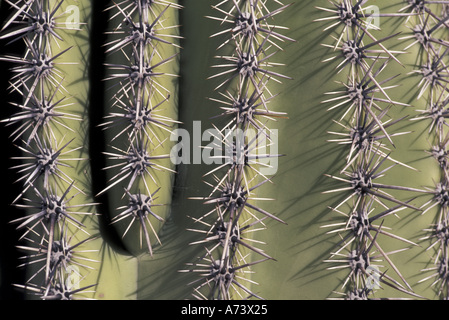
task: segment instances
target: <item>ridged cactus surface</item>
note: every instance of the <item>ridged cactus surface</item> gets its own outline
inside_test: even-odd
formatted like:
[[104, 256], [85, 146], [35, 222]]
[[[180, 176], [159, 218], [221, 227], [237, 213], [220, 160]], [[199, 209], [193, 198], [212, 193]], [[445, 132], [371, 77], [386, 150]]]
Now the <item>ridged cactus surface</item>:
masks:
[[0, 277], [2, 298], [75, 299], [440, 299], [448, 299], [448, 199], [447, 66], [449, 1], [359, 1], [197, 0], [193, 1], [155, 0], [92, 1], [84, 0], [10, 0], [1, 2], [1, 29], [2, 103], [1, 153], [5, 189], [2, 199]]

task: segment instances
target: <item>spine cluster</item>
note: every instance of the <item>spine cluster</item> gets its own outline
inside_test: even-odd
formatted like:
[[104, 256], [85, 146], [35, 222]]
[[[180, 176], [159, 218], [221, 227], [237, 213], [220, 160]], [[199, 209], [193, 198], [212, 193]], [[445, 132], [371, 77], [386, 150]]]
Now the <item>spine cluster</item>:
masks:
[[90, 269], [81, 249], [83, 244], [90, 239], [79, 216], [88, 215], [93, 213], [79, 211], [91, 208], [94, 204], [78, 200], [85, 193], [68, 171], [75, 170], [85, 159], [77, 157], [81, 150], [84, 142], [81, 138], [68, 139], [64, 133], [76, 131], [67, 123], [74, 122], [79, 123], [83, 118], [69, 109], [76, 109], [76, 99], [71, 98], [65, 87], [65, 73], [59, 68], [68, 62], [60, 62], [71, 48], [65, 46], [61, 33], [75, 32], [78, 25], [70, 25], [66, 20], [67, 13], [62, 9], [65, 1], [30, 0], [12, 1], [4, 0], [4, 6], [9, 5], [12, 12], [11, 17], [2, 28], [0, 38], [7, 45], [14, 42], [23, 42], [25, 46], [24, 54], [20, 56], [7, 55], [0, 57], [0, 61], [12, 64], [9, 90], [20, 100], [11, 102], [16, 112], [2, 122], [15, 127], [10, 137], [16, 144], [21, 155], [11, 158], [20, 163], [12, 168], [20, 173], [17, 182], [23, 185], [22, 191], [13, 201], [14, 205], [27, 209], [28, 214], [10, 222], [18, 224], [17, 229], [24, 232], [19, 240], [24, 243], [17, 247], [26, 252], [21, 267], [33, 268], [35, 272], [27, 277], [25, 283], [18, 286], [43, 299], [72, 299], [77, 292], [85, 291], [94, 285], [81, 288], [73, 279], [82, 279], [84, 270]]
[[280, 218], [257, 205], [267, 199], [257, 197], [257, 191], [267, 183], [271, 183], [271, 178], [262, 170], [270, 166], [267, 160], [281, 156], [266, 152], [273, 143], [276, 134], [269, 126], [272, 120], [286, 117], [285, 113], [276, 111], [276, 95], [269, 90], [273, 81], [280, 83], [288, 77], [275, 70], [281, 64], [274, 62], [275, 54], [281, 49], [281, 45], [292, 40], [281, 33], [285, 28], [274, 23], [280, 14], [290, 6], [275, 0], [222, 0], [212, 7], [218, 15], [207, 17], [220, 23], [222, 29], [211, 36], [222, 40], [217, 50], [225, 53], [215, 57], [219, 62], [211, 68], [218, 71], [209, 78], [216, 82], [217, 97], [210, 98], [211, 102], [223, 110], [214, 117], [216, 131], [214, 138], [215, 144], [205, 147], [212, 149], [221, 148], [221, 156], [216, 155], [212, 156], [216, 161], [218, 157], [223, 161], [204, 175], [211, 190], [210, 194], [200, 198], [209, 209], [202, 217], [194, 217], [195, 223], [204, 227], [191, 230], [204, 235], [204, 239], [191, 244], [203, 245], [207, 250], [199, 261], [191, 264], [192, 268], [184, 272], [197, 272], [201, 276], [194, 284], [194, 296], [199, 299], [218, 299], [261, 298], [250, 286], [255, 283], [249, 277], [253, 266], [272, 258], [259, 247], [261, 242], [252, 238], [254, 232], [263, 229], [268, 218], [284, 223]]
[[446, 300], [449, 298], [449, 266], [448, 262], [449, 234], [449, 216], [448, 211], [449, 201], [448, 150], [449, 134], [447, 130], [448, 105], [449, 103], [448, 84], [449, 70], [447, 65], [449, 48], [449, 23], [449, 1], [421, 1], [414, 3], [409, 1], [409, 5], [402, 9], [412, 14], [407, 20], [406, 24], [411, 33], [403, 38], [411, 43], [407, 45], [407, 50], [413, 50], [417, 51], [416, 68], [413, 72], [419, 80], [417, 99], [423, 102], [426, 107], [422, 110], [418, 110], [419, 114], [412, 121], [424, 121], [428, 126], [428, 140], [431, 146], [427, 152], [430, 158], [434, 158], [438, 163], [440, 170], [439, 179], [432, 188], [427, 189], [432, 198], [422, 206], [424, 213], [430, 214], [435, 213], [434, 223], [429, 228], [424, 230], [427, 234], [422, 239], [422, 245], [432, 257], [432, 266], [421, 270], [426, 276], [419, 282], [430, 282], [439, 297]]
[[[112, 111], [105, 117], [105, 121], [101, 126], [109, 132], [111, 151], [105, 152], [112, 164], [104, 169], [113, 172], [107, 186], [98, 195], [111, 191], [110, 198], [119, 197], [126, 201], [123, 206], [119, 207], [120, 213], [111, 219], [112, 224], [125, 220], [128, 227], [123, 232], [123, 238], [136, 222], [140, 231], [140, 243], [145, 245], [149, 254], [153, 254], [152, 236], [160, 243], [153, 221], [164, 221], [163, 217], [156, 214], [154, 208], [161, 205], [157, 203], [158, 193], [161, 186], [154, 172], [162, 171], [170, 173], [174, 170], [162, 162], [171, 156], [161, 152], [167, 143], [167, 139], [176, 121], [171, 116], [164, 114], [164, 109], [175, 109], [167, 106], [174, 103], [170, 100], [171, 92], [163, 83], [177, 75], [165, 72], [162, 68], [175, 60], [177, 53], [167, 56], [167, 48], [178, 48], [176, 31], [177, 25], [168, 25], [166, 16], [173, 16], [173, 11], [182, 8], [178, 4], [163, 0], [128, 0], [112, 3], [107, 9], [111, 14], [111, 22], [117, 25], [108, 33], [110, 41], [106, 44], [107, 61], [113, 61], [105, 64], [108, 69], [107, 81], [110, 85], [106, 90], [113, 93], [110, 105]], [[112, 193], [115, 188], [118, 192]]]
[[[333, 229], [328, 233], [338, 233], [341, 239], [336, 250], [326, 262], [331, 263], [329, 270], [349, 269], [341, 289], [345, 292], [336, 292], [346, 299], [377, 299], [376, 291], [386, 286], [392, 287], [401, 292], [416, 296], [411, 287], [393, 262], [393, 255], [398, 254], [405, 249], [387, 252], [383, 249], [380, 239], [386, 237], [400, 241], [406, 246], [417, 246], [413, 242], [392, 233], [388, 225], [388, 216], [397, 214], [407, 208], [417, 213], [422, 209], [413, 205], [413, 200], [399, 200], [397, 196], [403, 192], [415, 194], [427, 193], [427, 191], [403, 186], [393, 185], [383, 182], [390, 170], [399, 165], [411, 169], [407, 164], [394, 160], [391, 156], [395, 137], [409, 132], [393, 132], [395, 126], [406, 118], [393, 119], [390, 112], [393, 108], [408, 107], [407, 104], [392, 100], [389, 92], [396, 87], [392, 82], [397, 76], [387, 77], [383, 75], [388, 65], [401, 63], [397, 56], [404, 52], [387, 50], [387, 42], [399, 36], [395, 33], [383, 38], [378, 37], [383, 18], [392, 17], [405, 20], [415, 18], [412, 13], [405, 8], [398, 13], [387, 14], [372, 6], [369, 1], [342, 0], [337, 2], [329, 1], [331, 8], [318, 8], [328, 16], [316, 20], [329, 23], [325, 30], [334, 32], [332, 36], [334, 43], [324, 45], [331, 49], [334, 55], [324, 63], [336, 62], [336, 76], [342, 79], [339, 83], [340, 90], [326, 93], [330, 98], [323, 101], [339, 117], [335, 122], [340, 131], [329, 132], [337, 137], [331, 141], [348, 147], [344, 166], [338, 175], [329, 175], [342, 185], [326, 193], [345, 193], [344, 199], [331, 209], [340, 216], [340, 220], [322, 227]], [[386, 265], [378, 264], [382, 260]]]

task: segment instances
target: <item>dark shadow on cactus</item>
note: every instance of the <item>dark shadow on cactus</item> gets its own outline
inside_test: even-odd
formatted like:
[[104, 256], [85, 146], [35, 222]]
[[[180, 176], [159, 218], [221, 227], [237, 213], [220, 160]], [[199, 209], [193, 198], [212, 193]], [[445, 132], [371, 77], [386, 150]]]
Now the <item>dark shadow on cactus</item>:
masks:
[[408, 147], [410, 151], [422, 153], [422, 156], [416, 157], [408, 161], [409, 164], [413, 166], [414, 164], [419, 162], [429, 157], [429, 155], [425, 153], [425, 150], [430, 150], [432, 146], [432, 142], [428, 140], [426, 148], [424, 149], [421, 147], [416, 147], [415, 144], [419, 142], [420, 137], [427, 136], [429, 135], [429, 127], [431, 120], [426, 120], [412, 121], [410, 120], [403, 122], [403, 126], [398, 130], [410, 130], [412, 133], [408, 135], [410, 140], [408, 141], [410, 145]]
[[[17, 179], [17, 175], [15, 171], [7, 169], [17, 164], [9, 158], [16, 155], [18, 150], [11, 142], [10, 136], [14, 128], [0, 125], [0, 143], [2, 150], [0, 157], [0, 162], [2, 166], [3, 195], [0, 204], [0, 210], [2, 213], [0, 216], [0, 239], [2, 246], [0, 253], [0, 300], [18, 300], [24, 298], [24, 292], [15, 288], [13, 284], [23, 283], [25, 276], [25, 270], [17, 267], [18, 258], [24, 254], [16, 249], [16, 244], [18, 243], [19, 235], [16, 230], [16, 226], [9, 223], [13, 219], [23, 216], [24, 212], [20, 209], [10, 205], [14, 198], [21, 193], [21, 183], [14, 183]], [[0, 109], [0, 119], [6, 119], [11, 116], [12, 107], [8, 105], [7, 101], [16, 101], [22, 97], [16, 93], [8, 93], [9, 81], [12, 75], [9, 69], [13, 66], [3, 61], [0, 65], [0, 98], [2, 102], [2, 106]], [[3, 48], [7, 54], [17, 55], [24, 50], [24, 42], [16, 42]], [[0, 27], [9, 17], [11, 12], [4, 3], [0, 11]]]
[[197, 279], [197, 275], [193, 274], [183, 274], [178, 271], [185, 269], [187, 263], [204, 254], [204, 247], [189, 245], [190, 243], [198, 240], [198, 236], [193, 232], [186, 230], [194, 226], [194, 222], [188, 215], [201, 215], [202, 213], [198, 208], [198, 203], [187, 198], [193, 193], [187, 186], [192, 184], [189, 178], [194, 177], [199, 175], [198, 171], [202, 170], [201, 166], [185, 165], [179, 165], [178, 170], [181, 175], [175, 186], [176, 191], [173, 194], [173, 198], [170, 217], [165, 223], [159, 233], [162, 245], [154, 248], [154, 254], [152, 258], [147, 255], [140, 257], [139, 270], [139, 288], [137, 293], [139, 299], [171, 299], [171, 297], [176, 297], [176, 299], [191, 299], [192, 287], [187, 284]]
[[[101, 1], [93, 1], [92, 14], [96, 18], [91, 20], [90, 25], [90, 50], [91, 58], [88, 70], [90, 82], [89, 101], [89, 144], [91, 150], [106, 150], [106, 141], [104, 131], [98, 128], [98, 124], [103, 122], [104, 110], [103, 111], [105, 85], [103, 80], [105, 75], [103, 65], [103, 61], [105, 61], [105, 50], [102, 44], [106, 42], [105, 30], [108, 20], [108, 14], [104, 12], [104, 3]], [[120, 236], [115, 228], [111, 224], [110, 217], [107, 213], [114, 209], [109, 207], [108, 195], [106, 193], [97, 199], [100, 203], [98, 207], [99, 217], [99, 231], [102, 237], [107, 243], [112, 248], [123, 254], [127, 253]], [[92, 152], [90, 160], [92, 175], [92, 194], [96, 194], [104, 188], [103, 181], [106, 181], [106, 175], [103, 169], [105, 166], [105, 159], [100, 152]]]

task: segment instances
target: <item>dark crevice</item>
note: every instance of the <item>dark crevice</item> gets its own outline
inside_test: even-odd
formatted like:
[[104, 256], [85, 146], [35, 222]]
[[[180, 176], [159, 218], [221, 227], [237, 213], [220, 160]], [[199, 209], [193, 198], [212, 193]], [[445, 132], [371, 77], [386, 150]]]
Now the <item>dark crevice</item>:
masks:
[[[97, 194], [105, 187], [106, 175], [104, 168], [106, 165], [106, 160], [102, 152], [106, 150], [107, 144], [104, 132], [99, 126], [104, 120], [106, 106], [105, 99], [105, 71], [104, 63], [106, 55], [103, 44], [107, 42], [107, 37], [105, 33], [107, 30], [109, 14], [104, 11], [105, 7], [105, 1], [92, 1], [92, 18], [90, 24], [90, 51], [89, 76], [90, 82], [89, 105], [89, 145], [92, 175], [92, 191], [93, 195]], [[120, 236], [115, 227], [110, 224], [111, 220], [110, 213], [113, 208], [110, 207], [107, 193], [96, 198], [95, 201], [100, 203], [97, 208], [99, 215], [99, 227], [102, 238], [105, 241], [114, 249], [122, 253], [127, 253]]]
[[[179, 56], [179, 68], [178, 89], [177, 105], [178, 107], [178, 120], [182, 119], [182, 112], [184, 109], [184, 104], [182, 98], [184, 94], [184, 89], [183, 82], [184, 84], [183, 69], [183, 65], [185, 61], [184, 56], [183, 50], [181, 48]], [[182, 172], [185, 167], [182, 163], [176, 166], [175, 171], [178, 173], [174, 175], [173, 185], [173, 189], [172, 202], [174, 203], [178, 196], [182, 196], [182, 180], [183, 175]], [[184, 19], [183, 10], [179, 10], [179, 30], [181, 35], [185, 34], [184, 33]], [[182, 38], [180, 40], [180, 46], [185, 49], [185, 43], [186, 39]], [[185, 6], [185, 0], [179, 0], [179, 5]], [[179, 128], [183, 128], [183, 123], [179, 124]]]
[[[24, 295], [23, 291], [16, 288], [14, 284], [24, 283], [25, 279], [25, 272], [24, 268], [16, 268], [19, 263], [19, 258], [24, 255], [23, 252], [18, 251], [16, 247], [19, 243], [19, 238], [22, 233], [16, 230], [17, 225], [8, 222], [24, 215], [24, 211], [10, 204], [22, 191], [22, 185], [19, 183], [13, 183], [19, 178], [17, 170], [8, 169], [18, 164], [17, 161], [11, 159], [11, 157], [20, 155], [20, 151], [14, 144], [10, 135], [18, 127], [14, 126], [6, 126], [6, 123], [0, 123], [0, 144], [2, 148], [0, 155], [1, 171], [0, 170], [1, 179], [3, 184], [2, 195], [0, 202], [0, 241], [2, 244], [0, 248], [0, 300], [16, 300], [23, 299]], [[22, 96], [16, 92], [12, 93], [8, 90], [9, 84], [9, 80], [13, 75], [10, 69], [14, 65], [0, 60], [0, 120], [8, 119], [16, 110], [8, 103], [13, 101], [18, 102], [22, 102]], [[17, 41], [6, 46], [7, 40], [0, 41], [0, 56], [8, 55], [21, 56], [25, 49], [25, 45], [23, 41]], [[3, 3], [0, 10], [0, 28], [4, 25], [7, 20], [12, 14], [13, 10], [10, 10], [9, 6]]]

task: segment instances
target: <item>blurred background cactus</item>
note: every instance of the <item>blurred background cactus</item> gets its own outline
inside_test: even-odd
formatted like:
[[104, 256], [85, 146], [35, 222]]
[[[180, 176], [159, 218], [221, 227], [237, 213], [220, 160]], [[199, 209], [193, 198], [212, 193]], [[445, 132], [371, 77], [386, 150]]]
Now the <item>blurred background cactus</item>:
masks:
[[92, 299], [375, 299], [379, 298], [448, 299], [447, 101], [448, 5], [447, 1], [294, 1], [286, 4], [276, 0], [169, 1], [5, 0], [1, 2], [1, 34], [2, 98], [2, 161], [6, 187], [2, 201], [0, 274], [2, 298]]

